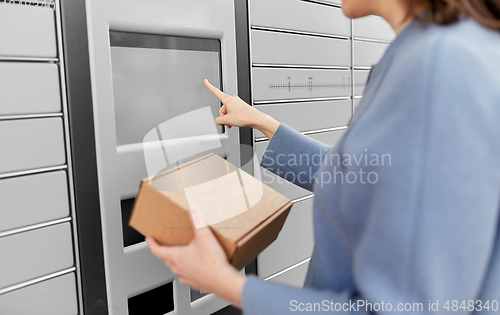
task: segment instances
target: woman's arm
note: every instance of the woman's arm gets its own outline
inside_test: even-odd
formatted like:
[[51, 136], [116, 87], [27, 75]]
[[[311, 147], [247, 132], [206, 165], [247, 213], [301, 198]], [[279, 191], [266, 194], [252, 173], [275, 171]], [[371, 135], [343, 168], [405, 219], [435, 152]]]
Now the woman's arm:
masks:
[[307, 190], [312, 191], [313, 185], [321, 180], [318, 170], [326, 154], [332, 147], [324, 144], [309, 137], [305, 136], [282, 123], [276, 131], [272, 141], [271, 140], [262, 158], [261, 166], [281, 177]]
[[269, 140], [271, 140], [262, 160], [261, 166], [283, 178], [295, 184], [311, 191], [314, 183], [318, 180], [316, 174], [324, 155], [331, 147], [305, 136], [282, 123], [281, 124], [270, 116], [259, 111], [255, 108], [247, 104], [237, 96], [230, 96], [225, 94], [205, 80], [205, 86], [217, 97], [222, 101], [223, 105], [220, 110], [220, 117], [216, 117], [216, 123], [220, 125], [226, 125], [229, 129], [232, 126], [242, 127], [247, 126], [260, 130]]

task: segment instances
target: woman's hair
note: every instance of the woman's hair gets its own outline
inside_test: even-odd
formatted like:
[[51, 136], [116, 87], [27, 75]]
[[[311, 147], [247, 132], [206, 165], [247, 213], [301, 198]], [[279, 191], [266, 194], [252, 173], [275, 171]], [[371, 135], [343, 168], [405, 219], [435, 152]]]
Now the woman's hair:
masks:
[[408, 6], [408, 15], [413, 17], [417, 16], [417, 10], [423, 8], [423, 22], [426, 23], [434, 22], [440, 24], [449, 24], [458, 20], [461, 15], [469, 16], [473, 18], [483, 25], [495, 29], [500, 29], [500, 0], [404, 0]]

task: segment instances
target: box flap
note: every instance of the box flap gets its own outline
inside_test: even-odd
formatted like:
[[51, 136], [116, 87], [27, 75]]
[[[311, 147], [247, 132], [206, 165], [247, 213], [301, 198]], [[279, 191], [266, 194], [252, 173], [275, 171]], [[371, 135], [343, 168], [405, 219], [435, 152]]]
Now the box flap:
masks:
[[218, 231], [213, 229], [210, 226], [210, 228], [214, 234], [214, 235], [226, 254], [228, 261], [232, 260], [235, 254], [237, 249], [237, 245], [235, 243], [221, 235]]
[[279, 234], [292, 206], [292, 202], [289, 202], [245, 236], [237, 242], [236, 252], [233, 255], [230, 260], [231, 264], [238, 269], [245, 267], [249, 263], [259, 254], [273, 242], [275, 241]]
[[245, 182], [244, 190], [251, 206], [250, 210], [243, 212], [238, 215], [221, 222], [212, 225], [212, 228], [220, 232], [225, 237], [236, 242], [240, 240], [253, 230], [257, 226], [272, 216], [283, 207], [288, 204], [290, 200], [259, 181], [252, 176], [245, 172], [240, 170], [240, 173]]

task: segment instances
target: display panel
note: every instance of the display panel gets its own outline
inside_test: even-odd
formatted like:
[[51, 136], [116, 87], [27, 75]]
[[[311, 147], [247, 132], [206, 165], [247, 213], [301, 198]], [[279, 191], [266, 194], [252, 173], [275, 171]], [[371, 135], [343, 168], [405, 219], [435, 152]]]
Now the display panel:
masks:
[[[213, 118], [217, 117], [221, 103], [204, 87], [203, 80], [208, 79], [215, 87], [222, 88], [221, 67], [221, 48], [219, 39], [213, 39], [110, 31], [111, 54], [117, 146], [123, 145], [141, 143], [149, 131], [161, 124], [180, 115], [205, 107], [210, 106]], [[162, 135], [163, 140], [199, 136], [206, 134], [205, 128], [197, 128], [197, 121], [187, 121], [188, 129], [185, 125], [171, 131], [167, 137]], [[221, 127], [217, 126], [217, 132], [222, 133]]]

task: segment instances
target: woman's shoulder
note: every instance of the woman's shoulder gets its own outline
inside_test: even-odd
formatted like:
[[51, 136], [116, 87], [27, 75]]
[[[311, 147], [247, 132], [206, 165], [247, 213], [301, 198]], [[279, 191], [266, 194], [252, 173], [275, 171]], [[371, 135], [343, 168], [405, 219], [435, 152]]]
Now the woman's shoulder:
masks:
[[422, 26], [415, 20], [411, 25], [410, 36], [407, 36], [396, 57], [399, 68], [403, 66], [414, 69], [417, 76], [421, 75], [424, 80], [429, 81], [427, 85], [461, 89], [456, 92], [485, 93], [497, 99], [500, 98], [500, 58], [500, 31], [487, 28], [471, 18], [464, 18], [458, 22], [448, 25], [431, 24], [427, 26]]
[[433, 28], [436, 34], [437, 42], [435, 43], [437, 56], [444, 57], [443, 61], [460, 63], [464, 64], [467, 63], [482, 64], [489, 63], [489, 66], [500, 66], [500, 31], [488, 28], [480, 24], [472, 18], [465, 18], [458, 22], [448, 26], [435, 25]]
[[473, 117], [489, 126], [497, 125], [500, 118], [500, 54], [500, 32], [485, 27], [471, 18], [464, 18], [458, 22], [448, 25], [431, 24], [423, 27], [417, 20], [411, 23], [400, 41], [399, 47], [395, 51], [391, 74], [391, 89], [403, 90], [414, 96], [412, 100], [417, 106], [422, 106], [432, 111], [434, 116], [445, 122], [450, 119], [450, 112], [454, 112], [461, 117]]
[[445, 60], [440, 60], [451, 63], [467, 61], [467, 63], [490, 62], [490, 65], [500, 64], [500, 30], [494, 30], [486, 27], [480, 24], [472, 18], [463, 18], [455, 23], [447, 25], [441, 25], [433, 23], [426, 25], [422, 25], [419, 21], [414, 21], [408, 26], [409, 30], [402, 30], [408, 34], [403, 36], [405, 37], [401, 46], [407, 61], [431, 57], [439, 57], [446, 56]]

